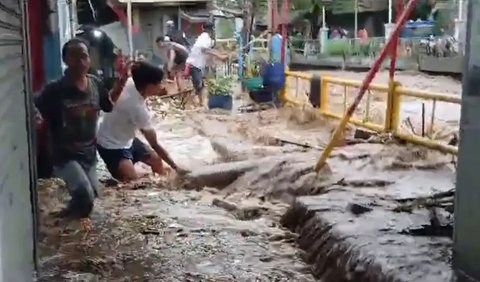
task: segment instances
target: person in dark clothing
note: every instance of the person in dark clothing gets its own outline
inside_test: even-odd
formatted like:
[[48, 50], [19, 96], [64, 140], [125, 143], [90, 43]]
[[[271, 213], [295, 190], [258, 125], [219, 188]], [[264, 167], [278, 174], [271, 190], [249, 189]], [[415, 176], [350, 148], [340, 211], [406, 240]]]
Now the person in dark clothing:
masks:
[[[125, 71], [109, 93], [100, 79], [87, 73], [90, 67], [90, 58], [87, 42], [77, 37], [66, 42], [62, 49], [62, 58], [67, 67], [64, 76], [58, 80], [47, 85], [35, 101], [36, 106], [47, 126], [49, 143], [53, 164], [53, 175], [64, 180], [71, 195], [71, 199], [66, 209], [60, 215], [80, 219], [88, 219], [94, 205], [94, 200], [99, 194], [99, 183], [96, 171], [96, 147], [95, 140], [99, 111], [110, 112], [119, 96], [127, 78], [128, 64]], [[89, 229], [89, 225], [83, 226]]]
[[189, 49], [191, 47], [190, 44], [186, 38], [185, 34], [181, 31], [176, 28], [174, 22], [170, 20], [166, 22], [167, 31], [166, 36], [170, 40], [168, 41], [175, 42], [184, 46]]

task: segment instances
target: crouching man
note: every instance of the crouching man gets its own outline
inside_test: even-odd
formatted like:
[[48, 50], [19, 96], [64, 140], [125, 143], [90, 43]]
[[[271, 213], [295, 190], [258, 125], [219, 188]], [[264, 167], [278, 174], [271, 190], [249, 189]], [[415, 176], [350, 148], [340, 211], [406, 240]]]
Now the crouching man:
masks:
[[[166, 173], [162, 162], [164, 161], [179, 174], [185, 174], [187, 171], [181, 168], [173, 161], [165, 150], [158, 142], [156, 133], [151, 122], [151, 115], [146, 105], [146, 99], [151, 96], [155, 96], [162, 92], [162, 82], [164, 74], [161, 69], [145, 62], [137, 62], [131, 69], [132, 78], [129, 78], [122, 92], [121, 96], [112, 112], [105, 115], [100, 123], [97, 135], [97, 148], [109, 171], [114, 178], [123, 182], [128, 182], [137, 179], [138, 175], [135, 169], [134, 164], [138, 162], [144, 163], [151, 167], [154, 173], [161, 174]], [[137, 138], [135, 134], [138, 129], [149, 143], [150, 147]]]
[[69, 204], [61, 215], [73, 218], [88, 218], [94, 206], [94, 200], [98, 195], [99, 184], [96, 171], [96, 148], [95, 143], [97, 123], [100, 110], [107, 112], [112, 110], [126, 80], [126, 75], [122, 75], [120, 80], [116, 82], [112, 91], [108, 92], [100, 79], [89, 74], [90, 62], [88, 43], [75, 37], [69, 41], [63, 46], [62, 57], [67, 69], [64, 76], [58, 80], [47, 85], [40, 95], [36, 97], [35, 104], [46, 126], [49, 150], [53, 163], [53, 175], [64, 180], [71, 196]]

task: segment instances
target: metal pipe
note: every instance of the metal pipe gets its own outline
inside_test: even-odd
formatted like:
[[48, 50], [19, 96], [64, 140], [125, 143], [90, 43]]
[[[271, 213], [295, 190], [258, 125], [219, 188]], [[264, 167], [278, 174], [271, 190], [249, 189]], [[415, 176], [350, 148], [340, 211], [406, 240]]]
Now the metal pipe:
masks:
[[325, 28], [326, 28], [326, 10], [325, 6], [322, 6], [322, 27]]
[[423, 137], [425, 137], [425, 103], [422, 103], [422, 116], [421, 135]]
[[363, 97], [369, 85], [375, 76], [384, 60], [388, 54], [399, 35], [400, 31], [419, 0], [410, 0], [409, 2], [403, 11], [396, 24], [391, 36], [382, 49], [378, 57], [375, 61], [363, 82], [362, 86], [359, 91], [355, 100], [351, 105], [343, 117], [332, 137], [329, 143], [325, 148], [315, 167], [317, 174], [325, 164], [339, 138], [342, 134], [347, 124]]
[[463, 20], [463, 0], [459, 0], [458, 7], [458, 20], [461, 21]]
[[288, 14], [288, 8], [289, 10], [288, 4], [289, 6], [288, 0], [283, 0], [282, 7], [282, 32], [281, 57], [281, 61], [284, 65], [285, 63], [285, 56], [287, 38], [287, 34]]
[[177, 13], [178, 14], [177, 19], [177, 26], [178, 30], [183, 31], [182, 28], [182, 21], [181, 19], [182, 11], [180, 6], [178, 6]]
[[355, 31], [354, 32], [354, 38], [357, 38], [358, 36], [358, 0], [355, 0], [354, 5], [355, 5], [354, 10], [354, 22], [355, 20], [354, 27]]
[[76, 34], [76, 0], [72, 0], [70, 1], [69, 2], [69, 12], [70, 30], [70, 34], [71, 38], [74, 38]]
[[436, 104], [436, 100], [433, 100], [432, 106], [431, 117], [430, 123], [429, 134], [430, 138], [433, 138], [434, 128], [435, 120]]
[[390, 24], [392, 23], [393, 15], [393, 10], [392, 12], [393, 8], [393, 2], [392, 0], [388, 0], [388, 23]]
[[278, 4], [277, 0], [272, 0], [272, 9], [273, 7], [272, 14], [272, 23], [273, 29], [272, 31], [274, 34], [277, 30], [278, 26], [278, 16], [279, 18], [278, 9]]
[[133, 43], [132, 24], [132, 4], [131, 0], [128, 0], [127, 5], [127, 23], [128, 35], [129, 53], [131, 59], [135, 58], [134, 57]]
[[[398, 99], [394, 96], [398, 94], [395, 91], [397, 85], [395, 82], [395, 73], [397, 57], [397, 53], [399, 40], [398, 36], [393, 38], [392, 39], [392, 45], [390, 53], [390, 58], [389, 81], [389, 87], [387, 103], [386, 120], [386, 130], [390, 132], [396, 130], [396, 125], [394, 125], [393, 118], [394, 114], [395, 103]], [[396, 3], [397, 11], [397, 15], [396, 22], [400, 21], [399, 20], [400, 13], [403, 12], [403, 0], [397, 0]]]
[[23, 44], [22, 48], [23, 58], [23, 63], [25, 68], [24, 87], [24, 99], [26, 114], [26, 119], [28, 143], [28, 150], [29, 190], [31, 209], [32, 238], [30, 247], [32, 251], [33, 269], [38, 274], [39, 264], [38, 242], [39, 236], [39, 209], [37, 187], [37, 167], [35, 159], [37, 152], [36, 146], [37, 138], [35, 132], [35, 115], [34, 98], [32, 86], [31, 59], [31, 56], [29, 40], [29, 26], [28, 1], [21, 1], [20, 7], [21, 11], [23, 28], [22, 33]]

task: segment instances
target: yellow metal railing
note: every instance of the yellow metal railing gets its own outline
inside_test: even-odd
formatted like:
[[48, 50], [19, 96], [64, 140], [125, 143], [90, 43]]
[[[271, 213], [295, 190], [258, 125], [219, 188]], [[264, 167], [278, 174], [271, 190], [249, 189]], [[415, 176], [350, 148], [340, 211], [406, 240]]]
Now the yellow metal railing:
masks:
[[[312, 75], [307, 73], [296, 72], [292, 72], [287, 70], [286, 73], [286, 81], [285, 86], [283, 90], [280, 94], [280, 99], [282, 103], [287, 104], [291, 104], [297, 106], [301, 106], [309, 102], [308, 96], [313, 94], [309, 93], [309, 95], [299, 95], [300, 85], [305, 84], [309, 86]], [[294, 81], [295, 85], [295, 93], [294, 97], [291, 97], [291, 88]]]
[[[322, 77], [321, 82], [322, 87], [321, 94], [321, 105], [320, 109], [323, 114], [329, 117], [340, 119], [342, 118], [347, 109], [348, 93], [349, 88], [357, 88], [361, 87], [361, 81], [348, 80], [330, 77]], [[372, 122], [370, 118], [371, 100], [374, 95], [382, 95], [387, 96], [389, 88], [386, 86], [375, 84], [371, 84], [366, 94], [366, 107], [362, 118], [354, 117], [350, 118], [350, 123], [359, 126], [365, 127], [365, 128], [380, 132], [386, 130], [383, 124]], [[340, 86], [343, 90], [342, 97], [342, 107], [343, 109], [341, 113], [334, 112], [333, 110], [328, 107], [331, 95], [329, 90], [332, 85]]]
[[[356, 115], [349, 120], [351, 124], [378, 132], [388, 132], [397, 138], [412, 143], [451, 154], [457, 154], [458, 150], [457, 146], [448, 144], [432, 138], [432, 134], [427, 134], [420, 136], [414, 133], [408, 133], [401, 129], [400, 122], [402, 112], [403, 98], [413, 98], [421, 100], [421, 103], [428, 102], [433, 103], [429, 117], [422, 117], [424, 123], [428, 121], [428, 132], [431, 133], [435, 124], [437, 103], [438, 102], [460, 105], [462, 99], [458, 96], [440, 93], [406, 88], [401, 86], [399, 82], [394, 82], [388, 85], [371, 84], [368, 89], [366, 94], [364, 108], [361, 109], [361, 118]], [[281, 95], [282, 102], [300, 106], [309, 103], [309, 95], [320, 95], [320, 112], [325, 116], [337, 119], [341, 119], [348, 107], [348, 98], [352, 98], [355, 93], [349, 94], [349, 89], [357, 89], [362, 86], [362, 81], [343, 79], [326, 76], [321, 77], [321, 86], [320, 93], [306, 93], [303, 98], [298, 88], [299, 80], [308, 85], [312, 76], [311, 74], [286, 71], [287, 82], [285, 88]], [[372, 101], [378, 98], [384, 120], [380, 122], [371, 119]], [[336, 111], [331, 105], [334, 96], [338, 102], [342, 103], [340, 112]], [[333, 94], [332, 87], [342, 88], [343, 92], [340, 97], [341, 101], [338, 101], [339, 97], [338, 93]], [[292, 82], [295, 82], [295, 90], [292, 86]]]

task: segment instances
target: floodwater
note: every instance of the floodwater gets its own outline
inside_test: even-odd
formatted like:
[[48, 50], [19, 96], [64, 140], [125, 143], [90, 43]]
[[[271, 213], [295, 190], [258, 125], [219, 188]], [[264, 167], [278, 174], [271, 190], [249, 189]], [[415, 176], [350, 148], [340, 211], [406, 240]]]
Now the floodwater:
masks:
[[[439, 102], [434, 103], [430, 100], [425, 100], [409, 97], [402, 97], [401, 101], [400, 116], [401, 130], [407, 133], [412, 133], [418, 135], [422, 135], [422, 123], [425, 130], [424, 134], [436, 140], [451, 139], [453, 134], [458, 134], [458, 129], [460, 117], [460, 105], [451, 103]], [[457, 96], [461, 96], [462, 86], [460, 80], [446, 76], [437, 76], [414, 72], [396, 72], [395, 79], [405, 88]], [[360, 120], [365, 120], [382, 126], [385, 121], [385, 117], [387, 94], [382, 92], [368, 91], [354, 113], [354, 117]], [[341, 116], [355, 98], [359, 88], [346, 87], [329, 84], [328, 88], [330, 93], [327, 109]], [[339, 71], [333, 70], [331, 71], [309, 71], [311, 73], [357, 81], [361, 82], [368, 72]], [[304, 99], [309, 93], [309, 83], [303, 80], [297, 83], [294, 79], [291, 83], [291, 94], [298, 100]], [[386, 86], [388, 83], [389, 71], [379, 71], [375, 77], [372, 83]], [[371, 105], [367, 108], [367, 99]]]
[[[39, 191], [41, 211], [40, 246], [40, 259], [41, 281], [317, 281], [312, 275], [312, 268], [304, 262], [305, 254], [296, 244], [298, 235], [282, 227], [279, 220], [296, 199], [313, 197], [352, 188], [352, 195], [362, 195], [370, 199], [378, 197], [383, 201], [421, 196], [450, 189], [455, 181], [450, 157], [413, 146], [400, 145], [384, 136], [379, 136], [367, 142], [361, 142], [353, 138], [354, 128], [349, 127], [319, 178], [312, 168], [335, 128], [336, 122], [323, 118], [315, 111], [308, 109], [287, 108], [245, 113], [196, 110], [180, 111], [167, 102], [155, 100], [149, 104], [156, 114], [158, 136], [160, 141], [181, 165], [193, 171], [188, 180], [178, 179], [173, 175], [168, 177], [152, 176], [134, 184], [105, 187], [92, 216], [93, 230], [88, 234], [81, 230], [78, 223], [56, 219], [52, 212], [59, 210], [67, 197], [62, 183], [52, 180], [41, 181]], [[248, 103], [245, 97], [239, 95], [235, 101], [236, 106]], [[102, 179], [109, 177], [100, 163]], [[429, 268], [421, 268], [428, 274]]]
[[[179, 189], [186, 186], [173, 176], [165, 178], [152, 177], [139, 183], [105, 188], [102, 197], [98, 200], [92, 219], [94, 229], [88, 234], [81, 230], [78, 223], [65, 221], [55, 218], [54, 212], [59, 210], [67, 197], [62, 181], [46, 180], [40, 182], [41, 224], [40, 249], [41, 281], [293, 281], [316, 281], [298, 256], [299, 250], [294, 246], [295, 235], [279, 226], [279, 218], [286, 209], [287, 205], [274, 205], [267, 202], [251, 201], [230, 202], [220, 190], [208, 187], [200, 191]], [[222, 155], [214, 150], [215, 143], [210, 141], [212, 137], [201, 134], [192, 117], [204, 115], [200, 112], [183, 113], [163, 104], [153, 102], [151, 106], [156, 109], [157, 115], [159, 138], [177, 162], [187, 168], [194, 170], [222, 160]], [[100, 163], [101, 174], [105, 179], [108, 175]], [[163, 111], [168, 111], [168, 116], [162, 117]], [[139, 164], [140, 171], [146, 168]]]

